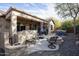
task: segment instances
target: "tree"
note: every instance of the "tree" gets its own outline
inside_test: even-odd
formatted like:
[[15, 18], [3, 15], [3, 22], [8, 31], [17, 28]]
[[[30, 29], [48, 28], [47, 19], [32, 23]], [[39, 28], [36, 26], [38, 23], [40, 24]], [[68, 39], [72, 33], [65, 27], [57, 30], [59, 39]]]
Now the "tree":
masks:
[[71, 28], [72, 28], [72, 21], [65, 21], [64, 23], [63, 21], [62, 28], [63, 30], [67, 30]]
[[79, 16], [76, 20], [76, 25], [79, 25]]
[[55, 25], [55, 29], [59, 29], [61, 26], [61, 21], [59, 20], [54, 19], [53, 22], [54, 20]]
[[76, 21], [76, 29], [78, 35], [79, 32], [79, 16]]
[[76, 25], [75, 21], [78, 16], [79, 10], [79, 4], [77, 3], [57, 3], [59, 4], [55, 4], [55, 8], [57, 12], [58, 15], [60, 15], [65, 18], [67, 17], [71, 17], [73, 20], [73, 22], [74, 34], [76, 34]]

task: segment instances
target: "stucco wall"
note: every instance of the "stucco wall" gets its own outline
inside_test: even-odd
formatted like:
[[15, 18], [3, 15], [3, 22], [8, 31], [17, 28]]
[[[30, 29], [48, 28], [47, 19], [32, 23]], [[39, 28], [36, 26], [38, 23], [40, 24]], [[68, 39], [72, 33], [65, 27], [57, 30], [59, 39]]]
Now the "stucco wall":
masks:
[[5, 45], [9, 44], [9, 36], [10, 26], [10, 22], [6, 21], [5, 18], [0, 17], [0, 47], [4, 47]]
[[5, 30], [5, 32], [9, 32], [10, 30], [10, 21], [6, 21]]
[[31, 39], [36, 37], [37, 35], [37, 31], [35, 30], [26, 30], [24, 31], [18, 32], [18, 39], [19, 43], [24, 44], [22, 43], [26, 40], [31, 40]]
[[8, 45], [9, 45], [9, 37], [10, 25], [10, 21], [5, 20], [5, 24], [6, 24], [4, 28], [5, 28], [4, 34], [4, 38], [5, 42], [4, 41], [5, 46]]
[[0, 18], [0, 48], [3, 48], [4, 46], [4, 36], [5, 26], [6, 22], [5, 24], [5, 19], [1, 17]]
[[5, 46], [9, 45], [9, 32], [4, 32], [4, 39], [5, 41], [4, 42]]

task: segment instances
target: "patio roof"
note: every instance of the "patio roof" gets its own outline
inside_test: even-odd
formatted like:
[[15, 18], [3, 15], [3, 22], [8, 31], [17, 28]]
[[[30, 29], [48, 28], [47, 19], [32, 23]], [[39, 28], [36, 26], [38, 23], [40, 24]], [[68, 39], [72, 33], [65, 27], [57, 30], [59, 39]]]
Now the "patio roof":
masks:
[[0, 10], [0, 16], [2, 16], [6, 13], [4, 11]]
[[13, 10], [21, 13], [32, 17], [40, 20], [45, 22], [46, 23], [48, 22], [44, 19], [38, 17], [30, 14], [22, 10], [16, 8], [10, 7], [5, 14], [6, 15]]

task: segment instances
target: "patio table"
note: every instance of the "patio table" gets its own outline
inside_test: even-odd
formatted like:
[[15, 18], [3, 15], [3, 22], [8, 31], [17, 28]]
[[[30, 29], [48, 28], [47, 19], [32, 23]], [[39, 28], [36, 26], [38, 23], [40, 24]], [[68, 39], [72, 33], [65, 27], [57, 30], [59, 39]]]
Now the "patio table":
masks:
[[62, 37], [58, 37], [56, 43], [57, 44], [62, 44], [64, 41]]

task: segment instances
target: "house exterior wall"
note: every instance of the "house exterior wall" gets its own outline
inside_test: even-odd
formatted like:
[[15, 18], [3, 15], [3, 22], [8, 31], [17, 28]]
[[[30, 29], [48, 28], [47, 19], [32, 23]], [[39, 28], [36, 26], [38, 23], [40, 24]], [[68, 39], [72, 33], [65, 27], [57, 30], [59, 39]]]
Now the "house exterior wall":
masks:
[[10, 21], [6, 21], [5, 29], [4, 36], [5, 42], [4, 43], [5, 45], [9, 45], [9, 37], [10, 25]]
[[4, 18], [0, 17], [0, 48], [4, 48], [4, 44], [5, 40], [4, 39], [4, 35], [5, 27], [6, 23]]
[[0, 17], [0, 47], [4, 47], [5, 45], [6, 43], [6, 45], [9, 44], [9, 36], [10, 26], [10, 22], [6, 21], [7, 20], [3, 17]]
[[[45, 22], [37, 18], [34, 18], [35, 17], [30, 16], [23, 13], [20, 13], [20, 12], [14, 11], [12, 10], [10, 13], [7, 14], [4, 20], [4, 18], [0, 18], [0, 37], [1, 39], [0, 40], [2, 40], [0, 41], [1, 42], [0, 45], [2, 46], [1, 44], [3, 43], [1, 41], [5, 40], [5, 42], [4, 43], [5, 45], [8, 45], [9, 44], [9, 39], [11, 36], [14, 36], [16, 34], [18, 38], [17, 38], [19, 43], [23, 44], [25, 40], [29, 40], [36, 37], [37, 36], [37, 29], [38, 29], [38, 27], [40, 27], [41, 26], [41, 28], [43, 27], [41, 23], [44, 23]], [[21, 17], [22, 18], [22, 20], [24, 22], [26, 21], [26, 23], [24, 24], [26, 26], [26, 30], [23, 31], [17, 32], [17, 23], [19, 20], [20, 22], [23, 23], [20, 21], [20, 18], [18, 19], [18, 17]], [[30, 24], [32, 25], [33, 28], [35, 23], [37, 25], [37, 29], [34, 30], [32, 29], [30, 30], [30, 29], [27, 29], [27, 24], [28, 24], [28, 26], [30, 26], [31, 27]], [[27, 19], [29, 22], [27, 23]], [[6, 20], [9, 19], [9, 21]], [[47, 23], [48, 25], [49, 23]], [[50, 25], [48, 27], [50, 27]], [[50, 30], [50, 28], [49, 29]], [[25, 19], [26, 19], [26, 20]], [[24, 21], [25, 20], [25, 21]], [[49, 32], [50, 32], [50, 31]]]
[[[24, 20], [25, 20], [23, 15], [22, 16], [19, 16], [20, 15], [22, 14], [14, 11], [13, 11], [6, 16], [7, 19], [10, 17], [10, 22], [6, 21], [6, 27], [9, 27], [9, 28], [6, 28], [5, 34], [4, 35], [5, 36], [5, 44], [6, 46], [9, 45], [9, 38], [10, 38], [10, 36], [14, 36], [14, 34], [16, 34], [18, 38], [17, 38], [19, 43], [23, 44], [24, 41], [27, 40], [28, 38], [29, 40], [33, 38], [35, 38], [36, 35], [37, 35], [37, 30], [31, 30], [29, 29], [30, 30], [20, 31], [20, 32], [17, 32], [17, 21], [20, 21], [21, 23], [24, 23], [20, 21], [20, 19], [17, 18], [18, 16], [23, 18], [22, 21], [24, 21], [25, 22]], [[28, 24], [28, 25], [31, 24], [32, 25], [32, 24], [35, 24], [35, 23], [39, 25], [38, 23], [33, 21], [33, 23], [30, 22], [30, 20], [29, 20], [29, 23], [26, 24], [26, 23], [24, 25], [27, 25]], [[28, 19], [28, 17], [26, 17], [26, 20]], [[29, 16], [30, 17], [30, 16]], [[27, 22], [27, 21], [26, 22]], [[14, 38], [15, 38], [15, 37]]]
[[[54, 32], [54, 23], [51, 21], [49, 21], [48, 24], [48, 32], [50, 35], [53, 30]], [[52, 30], [51, 28], [52, 26]]]

